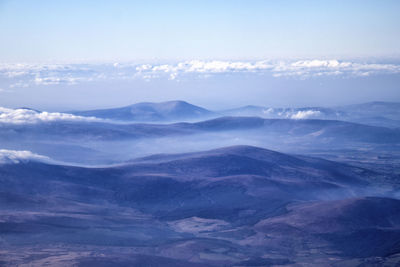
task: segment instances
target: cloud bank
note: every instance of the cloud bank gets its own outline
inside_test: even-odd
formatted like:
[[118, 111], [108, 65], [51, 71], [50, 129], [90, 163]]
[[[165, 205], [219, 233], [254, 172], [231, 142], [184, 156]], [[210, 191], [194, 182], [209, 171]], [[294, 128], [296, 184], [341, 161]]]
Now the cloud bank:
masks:
[[12, 109], [4, 108], [0, 107], [0, 123], [21, 124], [32, 124], [41, 122], [64, 121], [84, 121], [89, 122], [98, 121], [102, 121], [101, 119], [93, 117], [88, 117], [78, 116], [66, 113], [52, 112], [39, 112], [34, 110], [28, 109]]
[[73, 85], [78, 83], [102, 81], [116, 80], [139, 79], [149, 80], [157, 78], [165, 78], [171, 80], [176, 80], [187, 75], [196, 75], [200, 77], [207, 77], [211, 75], [229, 74], [252, 73], [271, 75], [276, 78], [283, 77], [291, 77], [303, 79], [322, 76], [330, 76], [361, 77], [380, 74], [400, 74], [400, 64], [370, 63], [346, 61], [342, 61], [334, 59], [328, 60], [313, 59], [311, 60], [299, 60], [273, 61], [269, 60], [251, 61], [232, 61], [212, 60], [208, 61], [196, 60], [187, 61], [170, 64], [145, 64], [125, 63], [103, 64], [0, 64], [0, 80], [9, 81], [9, 88], [20, 87], [49, 86], [60, 85]]
[[29, 160], [42, 161], [47, 161], [51, 159], [48, 157], [33, 153], [29, 151], [22, 151], [12, 150], [0, 149], [0, 164], [8, 164], [12, 163], [14, 164], [22, 162], [31, 161]]
[[241, 72], [254, 73], [254, 72], [271, 74], [275, 77], [288, 76], [295, 76], [304, 78], [327, 75], [369, 76], [367, 75], [387, 73], [391, 74], [396, 73], [400, 73], [400, 65], [390, 64], [375, 64], [348, 62], [335, 60], [308, 60], [289, 62], [291, 61], [280, 61], [276, 62], [268, 61], [244, 62], [216, 61], [190, 61], [178, 63], [174, 65], [162, 64], [164, 65], [151, 65], [147, 64], [136, 67], [136, 70], [145, 77], [159, 76], [163, 74], [168, 74], [171, 79], [189, 73], [209, 74], [224, 73], [236, 73]]

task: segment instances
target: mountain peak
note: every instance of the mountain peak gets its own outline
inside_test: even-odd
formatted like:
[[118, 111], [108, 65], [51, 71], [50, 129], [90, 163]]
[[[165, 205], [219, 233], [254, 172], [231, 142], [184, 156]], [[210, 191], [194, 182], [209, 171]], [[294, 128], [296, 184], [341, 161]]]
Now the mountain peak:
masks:
[[142, 102], [123, 107], [118, 108], [95, 110], [75, 112], [75, 114], [83, 116], [92, 116], [105, 119], [112, 119], [124, 121], [173, 121], [180, 120], [206, 118], [212, 115], [213, 112], [203, 108], [181, 100], [172, 100], [174, 101], [158, 102], [159, 103], [151, 102]]

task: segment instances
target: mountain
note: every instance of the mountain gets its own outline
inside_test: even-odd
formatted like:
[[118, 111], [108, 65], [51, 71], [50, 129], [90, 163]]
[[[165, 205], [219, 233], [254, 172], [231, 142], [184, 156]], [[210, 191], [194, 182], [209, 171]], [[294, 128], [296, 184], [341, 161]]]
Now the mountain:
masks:
[[400, 128], [400, 103], [392, 102], [382, 102], [377, 101], [360, 104], [350, 105], [338, 107], [335, 108], [344, 112], [349, 116], [342, 118], [350, 121], [362, 123], [372, 125], [396, 128]]
[[[74, 193], [77, 200], [81, 198], [86, 199], [90, 194], [79, 195], [75, 190], [81, 187], [91, 186], [92, 192], [110, 190], [116, 193], [103, 195], [104, 199], [124, 201], [150, 201], [159, 200], [174, 203], [173, 198], [163, 199], [165, 195], [171, 194], [178, 198], [175, 203], [181, 198], [187, 205], [196, 198], [206, 200], [204, 193], [198, 194], [202, 190], [217, 189], [219, 184], [225, 184], [224, 190], [213, 196], [217, 198], [230, 193], [230, 185], [234, 193], [250, 200], [257, 190], [260, 199], [273, 197], [279, 199], [279, 192], [287, 192], [291, 192], [293, 199], [309, 199], [309, 195], [304, 193], [318, 189], [332, 189], [335, 194], [342, 190], [345, 194], [348, 187], [353, 187], [361, 188], [367, 186], [372, 178], [380, 177], [377, 173], [368, 170], [326, 160], [299, 156], [293, 156], [265, 149], [248, 146], [235, 146], [202, 152], [170, 155], [157, 155], [133, 160], [127, 163], [111, 167], [95, 168], [88, 168], [57, 165], [34, 161], [17, 164], [3, 164], [1, 170], [1, 180], [6, 191], [32, 194], [32, 192], [55, 197], [67, 194], [71, 200]], [[278, 195], [268, 194], [263, 196], [261, 192], [263, 187], [276, 190]], [[155, 187], [143, 187], [145, 184], [159, 186], [158, 193], [154, 192]], [[190, 196], [190, 189], [194, 190], [194, 195]], [[244, 192], [239, 188], [247, 188]], [[199, 212], [194, 209], [190, 212]], [[243, 202], [244, 206], [250, 204]], [[174, 207], [173, 212], [179, 207]], [[23, 186], [29, 183], [29, 187]], [[313, 194], [311, 198], [317, 198]]]
[[121, 121], [135, 121], [139, 122], [162, 121], [175, 121], [184, 120], [203, 119], [212, 116], [214, 113], [201, 107], [190, 104], [184, 101], [167, 101], [169, 102], [153, 103], [147, 102], [139, 103], [124, 107], [119, 108], [103, 109], [72, 112], [73, 114], [81, 116], [91, 116], [99, 118]]
[[[363, 202], [363, 195], [370, 192], [371, 183], [380, 177], [379, 173], [336, 162], [302, 156], [294, 156], [251, 146], [234, 146], [207, 151], [183, 154], [157, 155], [136, 159], [123, 164], [106, 167], [89, 168], [51, 164], [33, 159], [0, 165], [0, 209], [2, 216], [0, 227], [2, 250], [1, 259], [3, 263], [40, 265], [46, 262], [53, 265], [120, 264], [130, 265], [137, 263], [147, 266], [186, 266], [194, 264], [201, 266], [245, 266], [298, 263], [311, 263], [316, 256], [323, 266], [332, 259], [326, 255], [336, 248], [335, 257], [337, 262], [351, 256], [369, 257], [390, 255], [397, 251], [398, 200], [375, 198]], [[360, 245], [359, 240], [370, 241], [362, 245], [366, 248], [362, 254], [357, 249], [346, 251], [339, 246], [345, 239], [350, 244]], [[301, 246], [299, 242], [315, 249], [309, 250]], [[331, 229], [326, 226], [334, 222], [335, 227]], [[361, 234], [365, 235], [364, 239], [358, 239]], [[381, 245], [378, 252], [373, 250]]]

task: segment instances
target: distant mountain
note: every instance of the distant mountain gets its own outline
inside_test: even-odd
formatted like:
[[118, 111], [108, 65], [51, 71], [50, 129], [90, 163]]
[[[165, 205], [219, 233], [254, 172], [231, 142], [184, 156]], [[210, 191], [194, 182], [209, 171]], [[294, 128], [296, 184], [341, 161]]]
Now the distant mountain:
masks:
[[135, 121], [139, 122], [162, 121], [175, 121], [184, 120], [203, 119], [212, 116], [213, 112], [210, 111], [198, 106], [193, 105], [183, 101], [167, 101], [169, 102], [153, 103], [147, 102], [134, 104], [129, 106], [119, 108], [103, 109], [72, 112], [73, 114], [81, 116], [91, 116], [99, 118], [123, 121]]
[[265, 112], [267, 112], [268, 108], [260, 106], [251, 105], [247, 105], [242, 107], [225, 110], [221, 111], [220, 113], [226, 116], [252, 116], [261, 117], [265, 116]]
[[[350, 257], [386, 256], [398, 251], [399, 201], [386, 198], [371, 198], [356, 200], [336, 200], [343, 198], [353, 198], [370, 192], [371, 181], [379, 179], [378, 173], [340, 163], [302, 156], [294, 156], [251, 146], [236, 146], [201, 152], [171, 155], [156, 155], [131, 161], [117, 166], [94, 168], [54, 165], [33, 160], [0, 165], [0, 210], [2, 217], [0, 228], [2, 251], [19, 249], [26, 257], [21, 257], [15, 253], [4, 253], [3, 262], [39, 264], [43, 258], [55, 265], [73, 263], [97, 265], [101, 263], [130, 265], [138, 263], [148, 266], [188, 266], [192, 263], [215, 266], [257, 266], [294, 263], [312, 263], [317, 256], [319, 264], [326, 265], [333, 258], [325, 255], [335, 252], [335, 261], [340, 261]], [[59, 258], [60, 252], [66, 250], [75, 252], [68, 257]], [[43, 252], [40, 257], [32, 257]]]
[[351, 105], [336, 107], [336, 109], [341, 110], [348, 115], [342, 119], [372, 125], [382, 126], [396, 128], [400, 128], [400, 103], [392, 102], [384, 102], [374, 101], [376, 102], [371, 102], [360, 104]]
[[371, 126], [349, 122], [330, 120], [300, 120], [278, 119], [265, 119], [254, 117], [224, 117], [215, 119], [191, 124], [186, 124], [186, 128], [197, 129], [203, 131], [214, 131], [251, 130], [255, 130], [270, 136], [279, 136], [282, 138], [297, 138], [301, 137], [310, 140], [321, 140], [325, 142], [345, 141], [360, 142], [385, 143], [398, 143], [400, 140], [400, 129], [392, 129], [381, 127]]
[[349, 105], [336, 107], [336, 109], [342, 110], [352, 114], [354, 116], [356, 115], [361, 117], [365, 117], [386, 116], [391, 119], [400, 119], [400, 103], [394, 102], [373, 101], [375, 102], [368, 102], [366, 103]]
[[248, 106], [227, 110], [221, 111], [221, 114], [232, 116], [255, 116], [265, 118], [303, 119], [321, 119], [338, 120], [356, 122], [376, 126], [390, 127], [395, 128], [400, 127], [400, 103], [388, 102], [380, 102], [377, 101], [360, 104], [342, 106], [338, 106], [329, 108], [321, 107], [280, 108], [256, 106]]

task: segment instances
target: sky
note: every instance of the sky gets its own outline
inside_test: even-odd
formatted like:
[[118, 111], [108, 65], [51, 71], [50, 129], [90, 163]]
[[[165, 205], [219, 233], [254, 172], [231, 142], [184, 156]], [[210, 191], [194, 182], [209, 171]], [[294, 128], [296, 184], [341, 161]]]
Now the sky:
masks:
[[88, 61], [103, 61], [209, 59], [247, 59], [301, 57], [391, 57], [400, 55], [400, 2], [396, 0], [363, 0], [305, 1], [283, 0], [278, 1], [262, 0], [223, 1], [219, 0], [185, 1], [169, 0], [157, 1], [153, 0], [141, 1], [89, 1], [0, 0], [0, 31], [2, 40], [0, 44], [0, 60], [9, 62]]
[[118, 106], [144, 101], [185, 100], [214, 109], [250, 104], [269, 106], [338, 105], [378, 100], [387, 101], [400, 101], [400, 1], [393, 0], [301, 1], [288, 0], [272, 1], [267, 0], [225, 1], [220, 0], [186, 1], [169, 0], [127, 1], [61, 1], [0, 0], [0, 106], [9, 108], [27, 106], [39, 109], [62, 110]]

